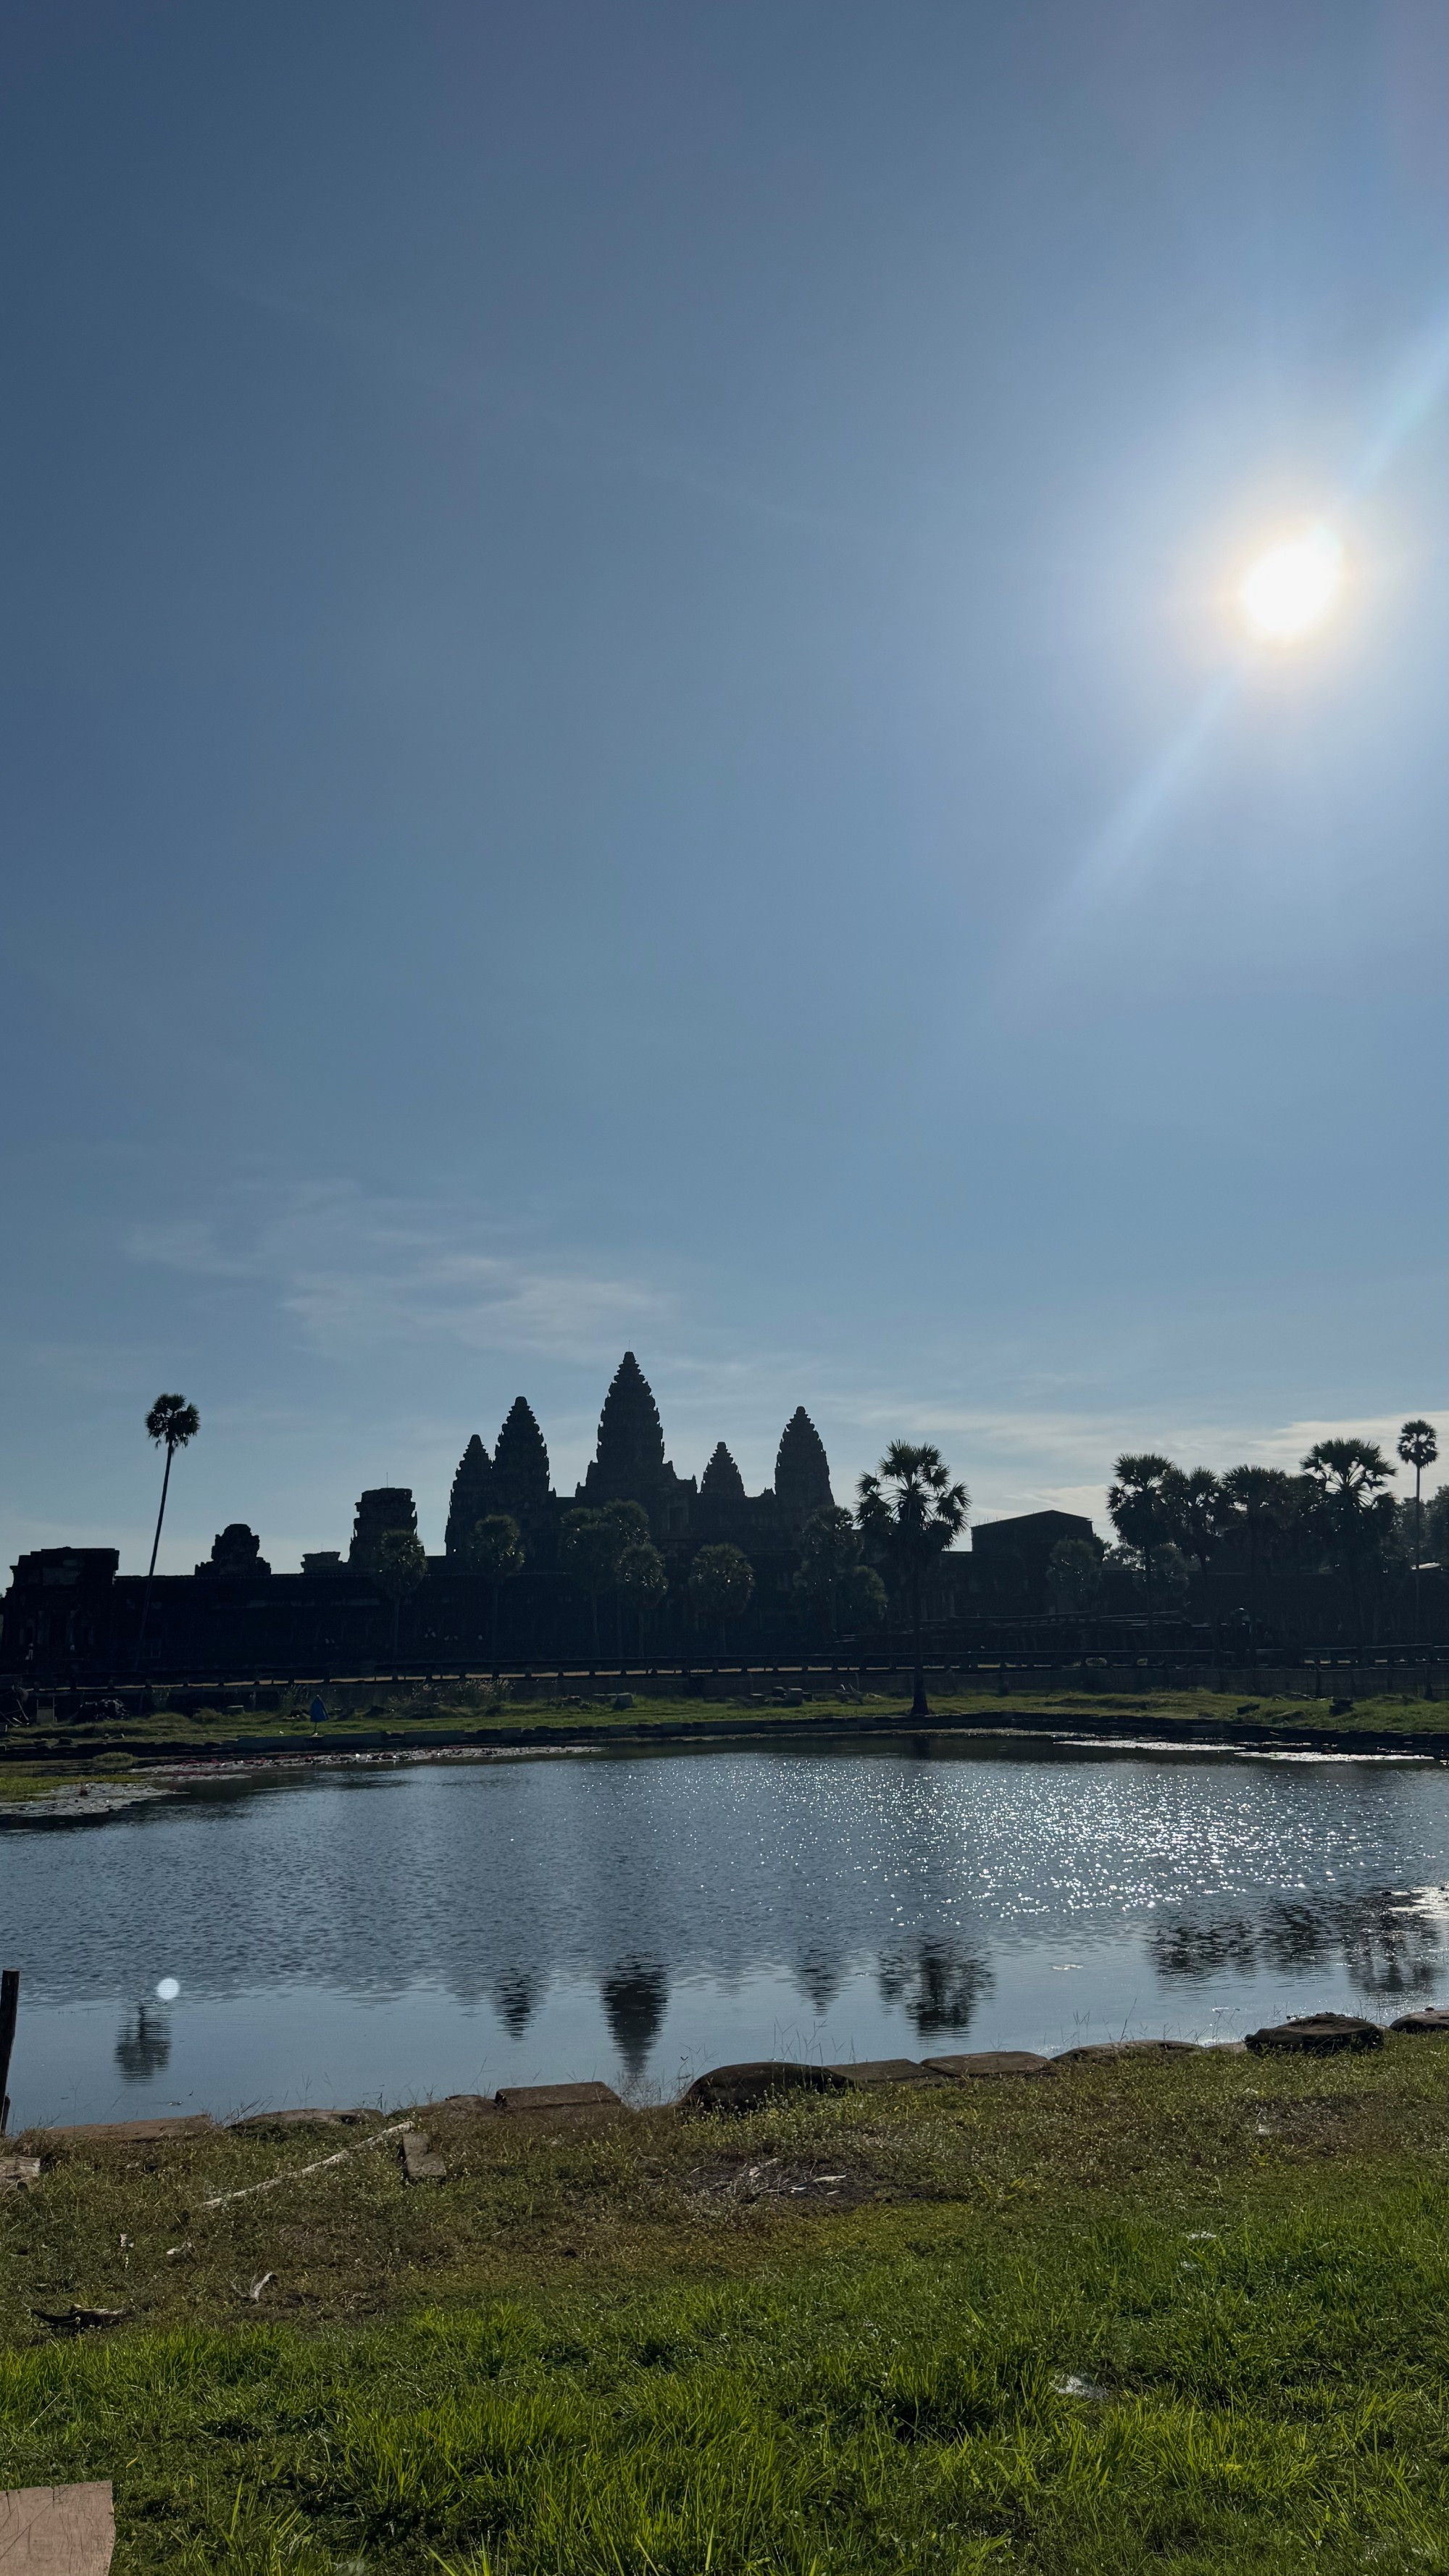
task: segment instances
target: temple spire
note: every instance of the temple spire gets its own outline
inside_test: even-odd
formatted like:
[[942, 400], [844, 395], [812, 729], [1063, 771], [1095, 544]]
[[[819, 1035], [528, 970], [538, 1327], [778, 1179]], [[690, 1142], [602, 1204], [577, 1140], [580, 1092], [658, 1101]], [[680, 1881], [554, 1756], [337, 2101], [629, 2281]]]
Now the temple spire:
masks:
[[746, 1497], [742, 1475], [728, 1447], [721, 1441], [713, 1451], [703, 1473], [700, 1488], [700, 1503], [723, 1504], [745, 1503]]
[[548, 1451], [538, 1422], [526, 1400], [521, 1395], [514, 1401], [500, 1431], [494, 1457], [490, 1499], [492, 1508], [519, 1517], [545, 1509], [550, 1499]]
[[445, 1552], [450, 1559], [462, 1556], [477, 1522], [489, 1514], [492, 1504], [493, 1471], [487, 1450], [476, 1432], [468, 1442], [453, 1479], [445, 1535]]
[[601, 1413], [596, 1456], [601, 1478], [611, 1485], [624, 1485], [642, 1475], [657, 1477], [665, 1467], [663, 1430], [653, 1394], [632, 1351], [626, 1351], [608, 1390]]
[[817, 1430], [803, 1407], [798, 1407], [784, 1429], [777, 1454], [774, 1491], [781, 1518], [790, 1523], [800, 1523], [814, 1511], [833, 1503], [827, 1456]]

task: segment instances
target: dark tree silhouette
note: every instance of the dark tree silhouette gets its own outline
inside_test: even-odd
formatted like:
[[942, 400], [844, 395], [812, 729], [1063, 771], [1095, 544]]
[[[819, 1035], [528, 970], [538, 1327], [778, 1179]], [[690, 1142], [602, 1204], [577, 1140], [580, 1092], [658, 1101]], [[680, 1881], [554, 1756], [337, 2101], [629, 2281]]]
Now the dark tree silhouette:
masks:
[[913, 1645], [913, 1715], [928, 1715], [922, 1637], [922, 1582], [933, 1561], [952, 1545], [966, 1524], [970, 1498], [963, 1483], [951, 1483], [950, 1472], [936, 1447], [897, 1441], [890, 1444], [876, 1473], [862, 1475], [858, 1484], [857, 1524], [909, 1600]]
[[1335, 1562], [1348, 1574], [1356, 1628], [1362, 1624], [1360, 1577], [1364, 1564], [1380, 1545], [1393, 1515], [1392, 1499], [1380, 1490], [1395, 1473], [1378, 1444], [1349, 1437], [1318, 1442], [1302, 1460], [1302, 1471], [1318, 1487], [1318, 1520]]
[[1201, 1466], [1185, 1471], [1172, 1467], [1161, 1488], [1170, 1538], [1187, 1558], [1195, 1558], [1205, 1572], [1224, 1535], [1227, 1511], [1219, 1478], [1208, 1468]]
[[1420, 1598], [1422, 1546], [1422, 1474], [1425, 1467], [1435, 1463], [1438, 1456], [1437, 1439], [1433, 1426], [1421, 1417], [1403, 1423], [1397, 1444], [1397, 1454], [1402, 1463], [1413, 1466], [1415, 1473], [1414, 1506], [1414, 1633], [1417, 1642], [1421, 1632]]
[[[559, 1552], [561, 1565], [586, 1592], [590, 1601], [593, 1657], [596, 1664], [599, 1656], [598, 1610], [599, 1595], [617, 1586], [621, 1561], [627, 1546], [639, 1543], [639, 1522], [647, 1535], [647, 1517], [640, 1507], [613, 1505], [601, 1509], [577, 1508], [565, 1515]], [[624, 1516], [632, 1511], [638, 1512], [638, 1522]]]
[[639, 1650], [642, 1655], [644, 1625], [648, 1615], [667, 1597], [669, 1580], [664, 1558], [652, 1542], [647, 1540], [636, 1540], [625, 1546], [619, 1558], [616, 1571], [616, 1589], [634, 1609]]
[[395, 1678], [398, 1659], [398, 1643], [401, 1606], [420, 1586], [427, 1574], [427, 1557], [421, 1541], [410, 1530], [395, 1528], [384, 1531], [378, 1543], [374, 1573], [380, 1590], [393, 1604], [392, 1662]]
[[1120, 1540], [1141, 1556], [1146, 1585], [1149, 1650], [1154, 1630], [1154, 1561], [1157, 1551], [1169, 1543], [1172, 1533], [1165, 1490], [1169, 1479], [1178, 1473], [1169, 1459], [1156, 1453], [1126, 1453], [1115, 1461], [1114, 1482], [1107, 1494], [1107, 1506]]
[[839, 1605], [851, 1631], [878, 1627], [885, 1618], [888, 1607], [888, 1597], [884, 1583], [874, 1567], [861, 1563], [851, 1569], [840, 1588]]
[[1239, 1528], [1245, 1537], [1248, 1548], [1250, 1613], [1256, 1638], [1258, 1613], [1258, 1575], [1264, 1543], [1288, 1527], [1296, 1506], [1295, 1480], [1280, 1469], [1245, 1463], [1228, 1470], [1220, 1481], [1225, 1533]]
[[200, 1417], [196, 1407], [179, 1394], [161, 1394], [145, 1417], [145, 1428], [152, 1441], [166, 1450], [162, 1490], [137, 1640], [136, 1660], [139, 1665], [148, 1620], [152, 1587], [169, 1487], [169, 1479], [174, 1453], [190, 1442], [200, 1430]]
[[1095, 1608], [1101, 1600], [1103, 1579], [1099, 1547], [1084, 1539], [1062, 1539], [1054, 1545], [1046, 1566], [1046, 1596], [1051, 1615], [1079, 1617]]
[[491, 1667], [496, 1676], [498, 1668], [498, 1620], [499, 1594], [502, 1583], [523, 1571], [525, 1551], [518, 1524], [511, 1515], [500, 1513], [485, 1516], [473, 1525], [462, 1552], [468, 1570], [488, 1580], [491, 1590]]
[[[1205, 1575], [1221, 1542], [1230, 1513], [1219, 1478], [1204, 1465], [1185, 1471], [1173, 1468], [1163, 1481], [1162, 1498], [1171, 1542], [1188, 1561], [1194, 1559]], [[1215, 1641], [1218, 1635], [1216, 1608], [1211, 1609]]]
[[689, 1567], [688, 1588], [691, 1601], [701, 1618], [718, 1623], [720, 1651], [724, 1650], [729, 1620], [743, 1616], [754, 1593], [754, 1574], [748, 1558], [733, 1544], [721, 1543], [700, 1548]]
[[862, 1542], [851, 1513], [844, 1507], [832, 1504], [814, 1511], [802, 1526], [799, 1543], [801, 1562], [794, 1578], [795, 1588], [807, 1598], [824, 1604], [830, 1639], [836, 1637], [841, 1589], [861, 1564]]

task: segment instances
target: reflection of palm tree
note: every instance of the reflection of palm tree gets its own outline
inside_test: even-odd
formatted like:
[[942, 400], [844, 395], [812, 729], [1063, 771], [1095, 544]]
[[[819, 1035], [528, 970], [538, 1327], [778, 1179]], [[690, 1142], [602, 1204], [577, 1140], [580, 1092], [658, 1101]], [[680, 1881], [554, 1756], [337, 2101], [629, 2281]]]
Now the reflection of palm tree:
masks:
[[841, 1981], [841, 1970], [838, 1963], [817, 1950], [810, 1953], [795, 1971], [797, 1983], [819, 2017], [825, 2015], [838, 1993]]
[[1205, 1982], [1222, 1973], [1251, 1977], [1261, 1969], [1290, 1974], [1342, 1967], [1357, 1993], [1386, 1999], [1427, 1993], [1438, 1986], [1444, 1967], [1444, 1952], [1436, 1920], [1407, 1911], [1402, 1896], [1382, 1888], [1333, 1897], [1281, 1899], [1268, 1903], [1255, 1923], [1237, 1915], [1205, 1921], [1185, 1919], [1155, 1927], [1147, 1944], [1155, 1973], [1166, 1982]]
[[631, 2077], [641, 2078], [653, 2043], [663, 2019], [668, 1999], [668, 1979], [662, 1968], [636, 1960], [625, 1963], [603, 1980], [601, 1992], [605, 2013], [612, 2035]]
[[169, 2060], [172, 2038], [169, 2019], [141, 2004], [123, 2025], [115, 2049], [115, 2059], [125, 2080], [131, 2083], [145, 2083], [166, 2067]]
[[1168, 1983], [1202, 1983], [1222, 1974], [1253, 1975], [1257, 1965], [1257, 1945], [1252, 1925], [1238, 1916], [1204, 1924], [1186, 1920], [1153, 1927], [1146, 1946], [1155, 1974]]
[[522, 1969], [512, 1969], [504, 1972], [493, 1985], [493, 1999], [500, 2018], [510, 2036], [516, 2039], [521, 2037], [533, 2015], [539, 1999], [539, 1979]]
[[961, 2033], [967, 2029], [981, 2000], [994, 1986], [994, 1973], [987, 1963], [957, 1949], [953, 1943], [928, 1939], [922, 1942], [914, 1958], [882, 1960], [877, 1977], [883, 2001], [903, 2003], [909, 2018], [922, 2037], [943, 2032]]

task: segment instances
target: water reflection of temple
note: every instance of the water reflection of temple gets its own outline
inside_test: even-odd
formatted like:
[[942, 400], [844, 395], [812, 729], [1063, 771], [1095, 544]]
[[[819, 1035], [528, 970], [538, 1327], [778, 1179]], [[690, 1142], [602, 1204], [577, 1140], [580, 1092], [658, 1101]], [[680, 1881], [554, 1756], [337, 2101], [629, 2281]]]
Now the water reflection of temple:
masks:
[[651, 2048], [663, 2021], [668, 2001], [668, 1979], [662, 1967], [638, 1960], [623, 1964], [602, 1980], [601, 1993], [607, 2023], [625, 2066], [635, 2080], [643, 2076]]

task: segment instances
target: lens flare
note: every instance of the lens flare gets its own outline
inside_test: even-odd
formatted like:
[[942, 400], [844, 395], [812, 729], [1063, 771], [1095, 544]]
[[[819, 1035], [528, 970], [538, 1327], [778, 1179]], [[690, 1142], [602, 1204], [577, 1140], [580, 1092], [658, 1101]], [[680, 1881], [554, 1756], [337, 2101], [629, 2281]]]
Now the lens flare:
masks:
[[1344, 577], [1343, 545], [1331, 529], [1317, 524], [1269, 549], [1250, 569], [1239, 590], [1239, 605], [1247, 626], [1263, 641], [1280, 644], [1296, 643], [1322, 624], [1335, 604]]

